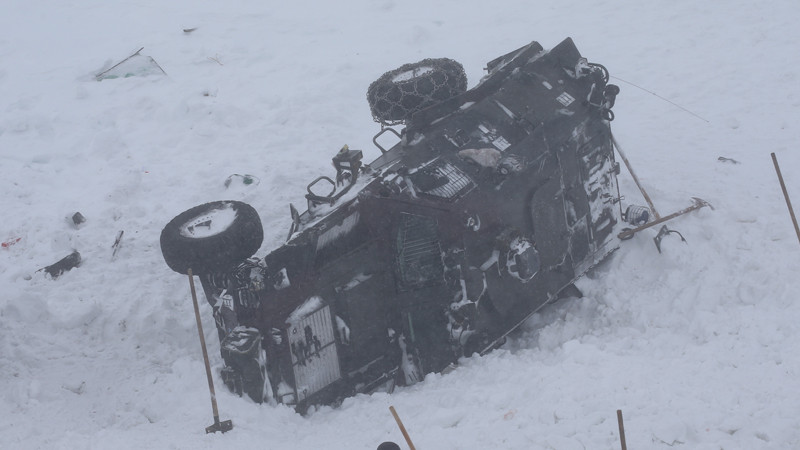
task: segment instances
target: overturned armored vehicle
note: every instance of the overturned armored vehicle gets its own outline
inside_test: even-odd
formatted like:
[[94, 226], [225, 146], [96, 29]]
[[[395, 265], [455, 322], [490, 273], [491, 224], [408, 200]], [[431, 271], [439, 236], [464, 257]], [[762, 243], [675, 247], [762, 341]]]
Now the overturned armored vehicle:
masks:
[[[383, 132], [395, 132], [400, 142], [386, 150], [373, 162], [363, 165], [361, 151], [344, 148], [333, 158], [336, 178], [320, 177], [308, 186], [308, 210], [300, 214], [293, 206], [288, 242], [261, 258], [250, 258], [260, 247], [263, 233], [258, 215], [249, 205], [234, 201], [213, 202], [184, 212], [166, 226], [160, 239], [166, 263], [177, 272], [198, 274], [217, 323], [224, 362], [223, 379], [230, 388], [257, 401], [273, 400], [304, 409], [311, 404], [331, 404], [346, 396], [418, 381], [427, 373], [441, 371], [462, 357], [491, 350], [540, 307], [575, 291], [573, 282], [617, 248], [621, 210], [616, 178], [620, 167], [615, 161], [609, 124], [618, 87], [608, 84], [607, 70], [582, 58], [570, 38], [546, 52], [536, 41], [488, 63], [488, 74], [475, 88], [468, 90], [462, 67], [450, 59], [426, 60], [388, 73], [371, 85], [367, 97]], [[390, 127], [403, 124], [402, 133]]]

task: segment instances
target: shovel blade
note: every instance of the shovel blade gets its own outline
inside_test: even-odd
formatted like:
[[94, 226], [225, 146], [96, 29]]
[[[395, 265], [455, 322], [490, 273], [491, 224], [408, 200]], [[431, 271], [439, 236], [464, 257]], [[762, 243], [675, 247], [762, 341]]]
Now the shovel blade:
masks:
[[225, 421], [217, 421], [212, 425], [206, 428], [206, 434], [218, 432], [224, 433], [231, 430], [233, 427], [232, 420], [227, 420]]

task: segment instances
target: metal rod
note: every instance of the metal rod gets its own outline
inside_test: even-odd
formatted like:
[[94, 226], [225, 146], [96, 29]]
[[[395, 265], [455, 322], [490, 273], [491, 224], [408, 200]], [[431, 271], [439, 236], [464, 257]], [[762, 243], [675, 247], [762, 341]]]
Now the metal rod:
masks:
[[618, 234], [618, 238], [623, 240], [631, 237], [638, 232], [668, 221], [674, 218], [688, 213], [701, 208], [707, 206], [713, 209], [713, 206], [707, 202], [701, 199], [695, 197], [693, 200], [693, 205], [685, 208], [662, 218], [647, 223], [634, 229], [627, 229]]
[[661, 218], [655, 207], [649, 196], [643, 187], [633, 169], [629, 161], [616, 140], [612, 134], [612, 140], [613, 144], [626, 166], [634, 181], [654, 215], [657, 220]]
[[[125, 62], [137, 55], [145, 48], [143, 47], [137, 50], [137, 51], [113, 66], [106, 70], [96, 75], [96, 79], [100, 80], [102, 76], [120, 65]], [[162, 71], [163, 73], [163, 68]]]
[[621, 443], [621, 450], [627, 450], [625, 435], [624, 430], [622, 411], [621, 410], [617, 410], [617, 414], [619, 430], [620, 437]]
[[798, 227], [798, 223], [784, 182], [775, 153], [773, 152], [771, 155], [775, 168], [788, 209], [799, 241], [800, 241], [800, 227]]
[[187, 272], [189, 279], [190, 286], [199, 337], [202, 349], [210, 394], [213, 414], [215, 424], [219, 424], [219, 416], [215, 393], [212, 376], [204, 336], [198, 304], [196, 291], [193, 279], [193, 274], [191, 268]]
[[412, 442], [405, 428], [394, 407], [390, 406], [389, 408], [408, 445], [409, 445], [410, 450], [415, 450], [415, 447]]

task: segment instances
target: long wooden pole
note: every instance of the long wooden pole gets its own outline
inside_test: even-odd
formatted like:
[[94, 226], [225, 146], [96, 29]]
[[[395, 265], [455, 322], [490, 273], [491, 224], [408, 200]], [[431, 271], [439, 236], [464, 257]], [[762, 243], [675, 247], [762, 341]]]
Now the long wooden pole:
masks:
[[621, 449], [623, 450], [627, 450], [625, 435], [624, 430], [622, 411], [621, 410], [617, 410], [617, 414], [619, 430], [621, 443]]
[[212, 433], [217, 431], [226, 432], [233, 428], [230, 420], [220, 422], [213, 381], [201, 320], [192, 270], [188, 269], [187, 273], [188, 275], [198, 331], [204, 360], [211, 400], [214, 424], [206, 428], [206, 433]]
[[415, 450], [415, 447], [412, 442], [401, 420], [394, 407], [390, 406], [389, 408], [408, 445], [409, 445], [410, 450]]
[[218, 407], [217, 406], [211, 370], [204, 336], [195, 286], [193, 279], [193, 274], [191, 269], [189, 269], [188, 274], [191, 292], [199, 337], [205, 364], [208, 384], [210, 392], [213, 414], [215, 422], [219, 421]]
[[640, 182], [631, 165], [629, 161], [616, 140], [612, 135], [612, 142], [617, 151], [625, 164], [635, 183], [639, 189], [653, 214], [656, 219], [657, 220], [661, 218], [649, 196]]
[[781, 172], [775, 153], [773, 152], [771, 155], [775, 168], [783, 193], [798, 239], [800, 242], [800, 228], [794, 212], [783, 178]]

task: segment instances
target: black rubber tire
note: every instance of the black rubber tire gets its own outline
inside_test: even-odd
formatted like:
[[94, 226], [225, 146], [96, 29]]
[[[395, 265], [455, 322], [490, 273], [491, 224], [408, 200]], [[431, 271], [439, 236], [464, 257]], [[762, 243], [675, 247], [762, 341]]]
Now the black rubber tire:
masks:
[[373, 117], [376, 121], [386, 124], [394, 124], [406, 121], [416, 112], [464, 93], [467, 89], [467, 79], [462, 65], [456, 61], [446, 58], [424, 59], [420, 62], [407, 64], [384, 74], [370, 85], [367, 92], [367, 97]]
[[[194, 207], [177, 216], [165, 226], [161, 234], [160, 241], [162, 254], [168, 266], [177, 273], [186, 274], [190, 268], [194, 274], [225, 273], [231, 270], [237, 265], [254, 254], [260, 247], [263, 240], [263, 228], [257, 212], [250, 205], [236, 201], [216, 201]], [[222, 218], [222, 229], [214, 233], [193, 235], [195, 227], [190, 225], [193, 221], [198, 225], [207, 225], [210, 231], [213, 220], [211, 215], [230, 210], [235, 213], [232, 218], [228, 217], [230, 223], [226, 224]], [[206, 222], [198, 221], [208, 218]]]

